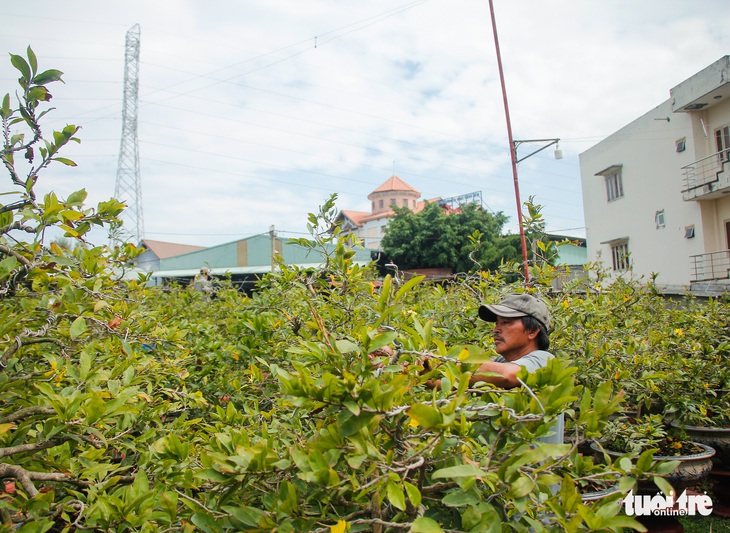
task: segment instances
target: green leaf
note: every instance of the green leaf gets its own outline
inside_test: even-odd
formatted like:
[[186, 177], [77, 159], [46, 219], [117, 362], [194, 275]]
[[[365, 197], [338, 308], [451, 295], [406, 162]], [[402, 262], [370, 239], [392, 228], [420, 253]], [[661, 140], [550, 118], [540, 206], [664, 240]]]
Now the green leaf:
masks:
[[414, 485], [408, 481], [404, 481], [404, 485], [406, 493], [409, 499], [413, 506], [417, 508], [421, 503], [422, 497], [420, 492], [418, 488]]
[[217, 483], [225, 483], [231, 479], [231, 477], [220, 472], [212, 468], [206, 468], [196, 472], [194, 475], [195, 478], [214, 482]]
[[97, 395], [93, 395], [85, 404], [86, 413], [85, 424], [92, 425], [104, 415], [106, 411], [106, 405], [103, 399]]
[[229, 513], [239, 521], [251, 527], [260, 527], [262, 519], [266, 516], [265, 512], [259, 509], [249, 506], [239, 507], [232, 505], [227, 505], [222, 507], [224, 511]]
[[6, 278], [12, 272], [19, 266], [19, 262], [14, 256], [10, 256], [0, 261], [0, 279]]
[[665, 478], [657, 476], [652, 476], [653, 481], [656, 486], [663, 492], [665, 496], [667, 496], [674, 493], [674, 490], [672, 486]]
[[24, 79], [29, 83], [32, 75], [30, 67], [23, 57], [18, 55], [10, 54], [11, 58], [11, 64], [18, 70], [19, 70]]
[[657, 464], [655, 470], [657, 474], [662, 475], [666, 475], [670, 473], [674, 472], [679, 465], [681, 461], [668, 460], [670, 461], [662, 461]]
[[40, 520], [35, 520], [27, 522], [18, 529], [13, 530], [18, 533], [43, 533], [49, 530], [54, 527], [54, 522], [45, 518]]
[[462, 478], [475, 477], [480, 479], [486, 475], [486, 472], [485, 472], [476, 466], [471, 464], [463, 464], [461, 465], [453, 466], [440, 469], [433, 473], [432, 477], [435, 479], [441, 479]]
[[372, 339], [368, 348], [370, 351], [374, 351], [385, 346], [390, 344], [394, 341], [398, 334], [394, 331], [384, 331], [386, 332], [379, 333], [374, 337]]
[[360, 347], [356, 344], [346, 339], [341, 339], [336, 341], [336, 348], [340, 353], [344, 354], [355, 351], [359, 351]]
[[61, 71], [53, 69], [49, 69], [37, 75], [32, 79], [32, 83], [39, 85], [44, 85], [56, 81], [63, 81], [61, 78], [63, 74]]
[[535, 482], [527, 476], [520, 476], [513, 484], [512, 482], [508, 495], [512, 498], [521, 498], [525, 496], [531, 492], [535, 486]]
[[443, 533], [443, 530], [437, 522], [430, 518], [426, 517], [419, 517], [412, 523], [410, 531], [413, 533]]
[[441, 424], [443, 420], [440, 411], [428, 405], [422, 404], [415, 404], [410, 407], [407, 412], [408, 416], [415, 420], [418, 424], [427, 429], [435, 427]]
[[192, 523], [206, 533], [219, 533], [222, 531], [217, 523], [214, 518], [207, 514], [199, 513], [194, 513], [191, 518]]
[[406, 508], [405, 495], [403, 489], [400, 485], [392, 480], [388, 482], [386, 489], [388, 499], [394, 507], [400, 510], [405, 510]]
[[6, 93], [2, 101], [2, 106], [0, 112], [1, 116], [6, 119], [10, 117], [12, 113], [12, 111], [10, 108], [10, 100], [9, 95], [10, 94]]
[[45, 101], [49, 100], [49, 91], [45, 87], [39, 86], [34, 86], [28, 91], [27, 96], [28, 101]]
[[86, 199], [88, 194], [85, 189], [81, 189], [72, 193], [72, 194], [67, 197], [66, 204], [74, 206], [79, 206], [83, 204]]
[[361, 413], [356, 416], [351, 413], [351, 411], [346, 411], [345, 416], [349, 416], [342, 424], [340, 432], [341, 436], [348, 437], [353, 435], [358, 432], [370, 422], [376, 414], [374, 413]]
[[69, 334], [71, 339], [75, 340], [79, 337], [84, 333], [85, 333], [87, 329], [87, 325], [85, 320], [83, 316], [78, 316], [74, 321], [71, 326], [69, 330]]
[[427, 277], [424, 275], [418, 275], [420, 276], [415, 276], [409, 280], [399, 288], [395, 295], [394, 300], [396, 302], [400, 301], [405, 294], [413, 287], [425, 279]]
[[476, 504], [482, 501], [481, 496], [472, 490], [468, 491], [460, 491], [451, 492], [441, 499], [443, 504], [450, 507], [463, 507]]
[[69, 159], [61, 157], [55, 157], [51, 160], [60, 162], [68, 166], [76, 167], [77, 165], [75, 162]]
[[651, 450], [645, 450], [636, 461], [636, 467], [640, 472], [645, 472], [650, 470], [654, 461], [654, 455]]
[[34, 76], [37, 71], [37, 58], [30, 46], [28, 46], [26, 52], [31, 70], [31, 71]]
[[605, 527], [615, 531], [625, 530], [628, 529], [635, 531], [644, 532], [648, 531], [645, 525], [631, 517], [618, 515], [606, 519], [604, 522]]

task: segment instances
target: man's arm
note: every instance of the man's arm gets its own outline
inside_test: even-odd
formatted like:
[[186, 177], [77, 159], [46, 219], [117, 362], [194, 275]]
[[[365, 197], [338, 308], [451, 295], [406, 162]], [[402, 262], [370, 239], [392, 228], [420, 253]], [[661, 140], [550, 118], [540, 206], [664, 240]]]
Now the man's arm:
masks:
[[519, 382], [517, 376], [522, 367], [518, 364], [510, 362], [503, 362], [490, 361], [482, 364], [470, 378], [470, 385], [474, 385], [480, 382], [485, 382], [493, 384], [499, 387], [508, 389], [518, 386]]

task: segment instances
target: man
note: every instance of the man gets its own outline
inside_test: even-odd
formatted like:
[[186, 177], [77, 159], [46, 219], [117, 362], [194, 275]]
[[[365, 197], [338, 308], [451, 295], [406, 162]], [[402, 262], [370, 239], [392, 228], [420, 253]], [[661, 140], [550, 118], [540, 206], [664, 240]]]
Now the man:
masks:
[[[488, 322], [495, 322], [494, 333], [495, 350], [499, 355], [489, 362], [482, 364], [471, 378], [472, 385], [480, 381], [489, 382], [504, 388], [511, 388], [519, 385], [516, 375], [522, 366], [531, 372], [546, 365], [553, 356], [548, 350], [549, 346], [548, 332], [550, 327], [550, 316], [547, 306], [540, 300], [528, 294], [509, 294], [498, 305], [481, 305], [479, 309], [479, 317]], [[500, 375], [484, 375], [484, 373], [492, 373]]]
[[[531, 372], [545, 366], [554, 356], [549, 351], [549, 339], [548, 335], [551, 324], [549, 311], [544, 302], [528, 294], [509, 294], [498, 305], [481, 305], [479, 309], [479, 317], [488, 322], [494, 322], [494, 336], [495, 350], [498, 354], [493, 360], [482, 364], [470, 379], [470, 383], [487, 382], [492, 383], [502, 388], [513, 388], [520, 384], [516, 376], [522, 367]], [[562, 413], [553, 424], [551, 435], [541, 438], [543, 442], [562, 443], [564, 421]]]

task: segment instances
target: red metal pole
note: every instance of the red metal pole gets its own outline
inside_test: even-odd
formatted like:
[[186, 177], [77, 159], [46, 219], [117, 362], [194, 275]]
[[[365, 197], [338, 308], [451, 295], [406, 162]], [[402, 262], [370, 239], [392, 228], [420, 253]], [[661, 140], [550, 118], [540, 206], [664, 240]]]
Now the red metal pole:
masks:
[[510, 152], [517, 209], [520, 238], [522, 252], [525, 284], [529, 283], [529, 269], [527, 247], [524, 229], [518, 178], [516, 146], [513, 138], [505, 83], [503, 71], [494, 10], [493, 4], [493, 0], [489, 0], [489, 4], [494, 37], [495, 47], [503, 97]]

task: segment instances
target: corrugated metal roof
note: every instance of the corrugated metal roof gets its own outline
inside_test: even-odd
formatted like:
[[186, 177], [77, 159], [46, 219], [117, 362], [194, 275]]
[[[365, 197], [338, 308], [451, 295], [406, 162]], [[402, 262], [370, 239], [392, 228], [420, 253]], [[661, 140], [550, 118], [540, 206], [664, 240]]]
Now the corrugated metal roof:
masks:
[[[260, 266], [244, 266], [238, 267], [208, 268], [210, 275], [215, 276], [224, 276], [228, 274], [235, 275], [258, 274], [263, 274], [271, 271], [271, 265], [262, 265]], [[150, 274], [154, 278], [162, 278], [193, 277], [199, 273], [200, 269], [179, 269], [177, 270], [171, 270], [157, 271]], [[304, 263], [295, 265], [287, 265], [305, 269], [310, 268], [314, 269], [322, 267], [322, 263]], [[355, 263], [361, 266], [367, 266], [370, 262], [365, 261], [356, 261]]]
[[156, 255], [158, 259], [163, 259], [180, 255], [203, 249], [203, 247], [199, 246], [180, 244], [153, 240], [143, 239], [141, 244]]

